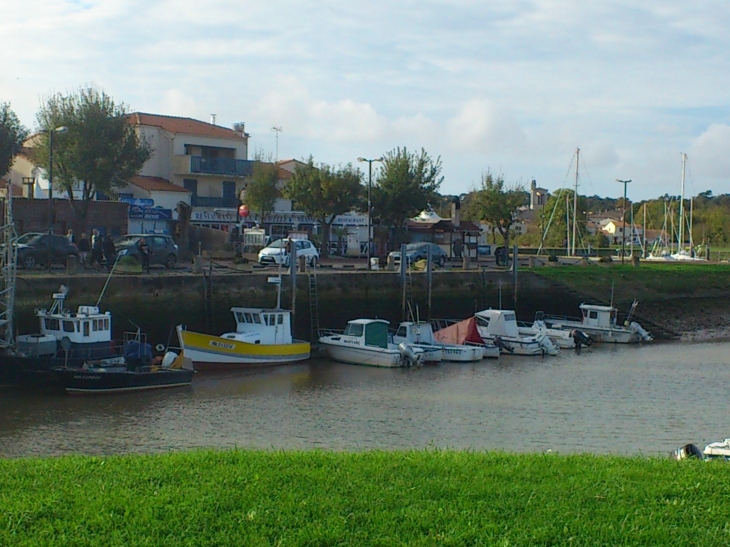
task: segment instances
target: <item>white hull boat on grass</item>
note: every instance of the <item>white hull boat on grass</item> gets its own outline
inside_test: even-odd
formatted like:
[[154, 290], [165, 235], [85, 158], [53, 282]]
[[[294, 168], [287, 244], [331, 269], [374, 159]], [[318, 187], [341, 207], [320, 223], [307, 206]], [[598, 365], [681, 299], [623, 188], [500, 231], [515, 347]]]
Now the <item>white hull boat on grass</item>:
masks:
[[477, 331], [484, 342], [500, 346], [503, 353], [507, 353], [519, 355], [557, 355], [561, 350], [550, 338], [545, 331], [534, 335], [524, 335], [520, 334], [514, 311], [489, 309], [475, 313], [476, 327]]
[[396, 344], [388, 341], [388, 328], [389, 322], [381, 319], [356, 319], [348, 322], [347, 328], [341, 333], [326, 330], [319, 339], [319, 343], [324, 347], [331, 358], [344, 363], [369, 366], [393, 368], [397, 367], [418, 366], [423, 363], [423, 350], [411, 346], [405, 343]]
[[[426, 322], [402, 322], [393, 338], [395, 343], [405, 342], [413, 346], [424, 350], [424, 358], [427, 362], [432, 359], [437, 360], [457, 362], [475, 362], [483, 359], [487, 348], [483, 345], [464, 345], [444, 343], [436, 339], [430, 323]], [[429, 359], [429, 354], [439, 357]], [[499, 351], [497, 350], [494, 356], [498, 357]]]

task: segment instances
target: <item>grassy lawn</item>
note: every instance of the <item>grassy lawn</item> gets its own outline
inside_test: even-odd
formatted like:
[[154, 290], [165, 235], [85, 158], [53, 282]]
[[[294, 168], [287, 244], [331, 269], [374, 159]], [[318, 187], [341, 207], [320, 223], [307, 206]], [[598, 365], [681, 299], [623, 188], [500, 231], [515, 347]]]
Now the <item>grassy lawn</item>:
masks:
[[205, 451], [152, 456], [72, 457], [0, 461], [0, 545], [55, 546], [115, 545], [121, 546], [344, 545], [510, 545], [726, 545], [730, 543], [730, 506], [725, 495], [730, 484], [730, 468], [727, 464], [652, 458], [544, 454], [516, 455], [500, 453], [437, 451], [338, 453], [318, 452]]

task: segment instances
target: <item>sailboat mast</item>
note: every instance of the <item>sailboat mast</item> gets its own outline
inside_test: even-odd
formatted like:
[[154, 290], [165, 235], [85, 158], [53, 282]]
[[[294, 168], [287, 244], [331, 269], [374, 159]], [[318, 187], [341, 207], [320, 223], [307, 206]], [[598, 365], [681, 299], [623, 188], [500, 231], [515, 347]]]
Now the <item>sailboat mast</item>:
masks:
[[647, 208], [647, 202], [644, 202], [642, 236], [643, 245], [642, 246], [642, 258], [646, 258], [646, 253], [647, 241], [646, 236], [647, 224], [646, 220]]
[[576, 248], [577, 219], [577, 206], [578, 184], [579, 162], [579, 154], [580, 150], [578, 147], [576, 150], [576, 160], [575, 183], [574, 193], [573, 214], [573, 233], [572, 250], [571, 255], [574, 256]]
[[685, 153], [682, 153], [682, 160], [681, 183], [681, 191], [679, 213], [679, 236], [678, 240], [679, 246], [678, 253], [682, 250], [684, 246], [684, 202], [685, 180], [685, 164], [687, 156]]

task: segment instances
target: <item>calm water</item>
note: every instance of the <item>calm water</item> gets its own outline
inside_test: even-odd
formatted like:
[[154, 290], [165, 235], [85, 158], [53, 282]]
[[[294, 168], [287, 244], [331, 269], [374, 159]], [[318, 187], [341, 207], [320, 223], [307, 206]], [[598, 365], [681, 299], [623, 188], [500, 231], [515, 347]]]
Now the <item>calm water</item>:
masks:
[[378, 369], [339, 364], [325, 359], [312, 360], [301, 365], [225, 375], [197, 375], [190, 388], [96, 397], [76, 397], [0, 391], [0, 456], [158, 452], [205, 447], [356, 450], [437, 447], [467, 449], [500, 449], [523, 452], [552, 451], [628, 454], [665, 454], [688, 441], [700, 445], [730, 437], [730, 414], [727, 410], [730, 362], [726, 344], [658, 344], [641, 347], [601, 347], [544, 358], [504, 357], [471, 365], [445, 364], [414, 369]]

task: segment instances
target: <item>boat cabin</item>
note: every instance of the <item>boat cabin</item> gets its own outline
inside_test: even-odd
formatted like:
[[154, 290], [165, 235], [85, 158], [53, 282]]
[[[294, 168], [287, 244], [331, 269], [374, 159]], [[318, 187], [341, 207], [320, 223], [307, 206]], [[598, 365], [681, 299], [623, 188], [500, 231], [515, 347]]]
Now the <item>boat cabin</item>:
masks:
[[583, 325], [588, 327], [609, 328], [616, 327], [617, 321], [617, 315], [618, 311], [616, 307], [597, 305], [581, 304], [580, 307], [582, 314], [582, 321]]
[[59, 341], [65, 338], [73, 345], [83, 345], [101, 343], [112, 343], [112, 324], [110, 312], [100, 313], [99, 308], [95, 306], [79, 306], [76, 313], [64, 308], [66, 292], [53, 293], [54, 302], [50, 310], [41, 309], [35, 312], [40, 322], [40, 332], [42, 336], [51, 336]]
[[381, 319], [358, 319], [349, 321], [343, 335], [358, 338], [361, 345], [383, 348], [388, 350], [388, 328], [389, 322]]
[[487, 334], [490, 336], [497, 336], [514, 339], [520, 338], [515, 312], [508, 310], [498, 310], [488, 309], [476, 313], [475, 316], [477, 329], [483, 334]]
[[434, 339], [432, 327], [430, 323], [426, 322], [401, 322], [395, 334], [395, 338], [402, 338], [406, 340], [410, 343], [416, 344], [433, 345], [438, 343]]
[[276, 309], [267, 309], [231, 307], [236, 323], [236, 333], [251, 335], [256, 335], [253, 343], [268, 345], [275, 344], [292, 344], [291, 315], [290, 310]]

